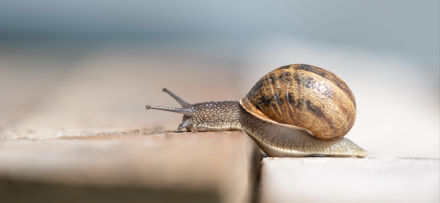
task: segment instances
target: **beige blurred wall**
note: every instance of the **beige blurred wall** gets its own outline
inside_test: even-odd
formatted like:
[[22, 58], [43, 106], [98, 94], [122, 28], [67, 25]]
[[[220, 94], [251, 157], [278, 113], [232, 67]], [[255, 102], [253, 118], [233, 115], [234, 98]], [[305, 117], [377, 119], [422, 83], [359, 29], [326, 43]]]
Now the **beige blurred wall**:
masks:
[[57, 136], [65, 134], [95, 133], [104, 131], [109, 132], [140, 129], [147, 131], [176, 130], [181, 121], [182, 115], [165, 112], [145, 110], [145, 104], [178, 107], [178, 103], [160, 90], [165, 86], [191, 103], [219, 100], [240, 100], [260, 77], [277, 67], [292, 63], [305, 63], [315, 65], [330, 70], [345, 80], [355, 94], [358, 111], [356, 122], [347, 137], [369, 151], [372, 156], [439, 158], [439, 85], [438, 69], [408, 56], [385, 52], [379, 52], [357, 47], [313, 41], [296, 38], [278, 36], [277, 38], [262, 38], [236, 55], [228, 54], [227, 50], [187, 49], [172, 46], [159, 48], [141, 44], [118, 45], [73, 51], [68, 49], [13, 47], [1, 47], [0, 58], [0, 109], [0, 133], [2, 137], [25, 136]]

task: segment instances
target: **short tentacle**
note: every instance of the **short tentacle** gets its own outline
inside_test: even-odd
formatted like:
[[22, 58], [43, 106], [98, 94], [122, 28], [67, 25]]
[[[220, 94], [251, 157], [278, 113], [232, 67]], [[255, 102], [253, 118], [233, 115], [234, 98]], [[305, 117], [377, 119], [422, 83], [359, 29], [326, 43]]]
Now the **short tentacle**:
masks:
[[179, 125], [178, 130], [180, 130], [189, 126], [190, 124], [190, 119], [186, 119], [183, 123]]

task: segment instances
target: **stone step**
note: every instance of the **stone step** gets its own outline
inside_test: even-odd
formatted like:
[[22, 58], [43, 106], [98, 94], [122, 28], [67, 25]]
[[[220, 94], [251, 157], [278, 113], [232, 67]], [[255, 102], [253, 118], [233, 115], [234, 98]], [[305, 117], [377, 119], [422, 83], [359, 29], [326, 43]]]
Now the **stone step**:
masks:
[[317, 157], [315, 158], [265, 158], [262, 162], [262, 172], [260, 194], [262, 203], [318, 202], [336, 202], [340, 203], [363, 202], [414, 202], [435, 203], [439, 202], [439, 180], [440, 163], [439, 159], [419, 159], [397, 158], [325, 158]]
[[0, 198], [6, 202], [71, 202], [94, 202], [98, 201], [113, 202], [121, 202], [126, 198], [138, 202], [149, 200], [156, 202], [211, 202], [248, 202], [252, 200], [259, 162], [257, 146], [242, 132], [186, 133], [166, 132], [153, 134], [131, 133], [122, 133], [118, 136], [113, 134], [105, 134], [71, 137], [65, 137], [41, 140], [37, 139], [21, 139], [17, 140], [5, 139], [0, 141]]

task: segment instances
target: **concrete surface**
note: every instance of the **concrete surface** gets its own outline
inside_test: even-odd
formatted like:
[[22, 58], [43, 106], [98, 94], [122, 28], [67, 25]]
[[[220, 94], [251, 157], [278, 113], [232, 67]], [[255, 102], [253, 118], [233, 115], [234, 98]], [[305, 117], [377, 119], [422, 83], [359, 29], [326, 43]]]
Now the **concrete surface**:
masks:
[[[78, 202], [108, 201], [114, 194], [119, 194], [111, 202], [121, 202], [125, 197], [137, 201], [181, 202], [248, 202], [252, 200], [259, 164], [257, 149], [253, 142], [245, 141], [249, 138], [244, 133], [238, 132], [208, 133], [171, 133], [145, 134], [141, 132], [130, 132], [128, 133], [105, 134], [82, 136], [64, 136], [44, 140], [23, 138], [19, 140], [13, 140], [9, 139], [0, 141], [0, 198], [2, 202], [69, 202], [72, 197]], [[90, 192], [94, 190], [101, 191], [96, 193]], [[34, 192], [34, 188], [42, 193]]]
[[431, 203], [439, 202], [439, 187], [440, 159], [379, 158], [372, 157], [362, 159], [356, 158], [265, 158], [262, 162], [261, 199], [264, 203], [314, 202], [337, 202], [341, 203], [360, 202], [409, 202], [415, 203], [418, 202]]

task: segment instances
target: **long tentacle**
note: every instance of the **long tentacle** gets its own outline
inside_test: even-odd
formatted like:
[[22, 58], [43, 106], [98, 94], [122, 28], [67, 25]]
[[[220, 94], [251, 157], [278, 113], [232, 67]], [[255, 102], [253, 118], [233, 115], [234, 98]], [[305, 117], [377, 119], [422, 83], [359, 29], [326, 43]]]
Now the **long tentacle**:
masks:
[[147, 110], [152, 109], [154, 109], [159, 110], [172, 112], [179, 113], [183, 114], [187, 116], [191, 116], [193, 115], [191, 111], [190, 110], [190, 109], [183, 108], [179, 108], [167, 107], [155, 106], [147, 105], [146, 108]]
[[163, 88], [162, 91], [167, 93], [172, 97], [184, 108], [186, 108], [190, 106], [190, 104], [186, 102], [182, 99], [167, 89], [165, 88]]

